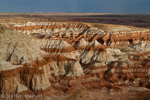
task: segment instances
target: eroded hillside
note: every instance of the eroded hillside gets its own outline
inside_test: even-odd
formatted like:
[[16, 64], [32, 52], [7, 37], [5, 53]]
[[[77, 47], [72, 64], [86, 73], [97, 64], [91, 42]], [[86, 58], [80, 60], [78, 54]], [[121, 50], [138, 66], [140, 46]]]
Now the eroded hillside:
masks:
[[[34, 22], [28, 22], [22, 25], [18, 24], [11, 27], [16, 30], [7, 30], [0, 33], [0, 77], [0, 86], [1, 94], [14, 94], [23, 95], [27, 94], [38, 95], [42, 95], [43, 98], [49, 100], [53, 99], [60, 100], [86, 100], [90, 99], [94, 100], [113, 99], [117, 100], [128, 99], [144, 98], [148, 99], [148, 96], [150, 92], [150, 77], [149, 73], [150, 59], [150, 29], [139, 28], [128, 26], [105, 24], [79, 23], [63, 22], [56, 23], [54, 22], [50, 23]], [[27, 99], [26, 96], [20, 99]], [[32, 100], [33, 98], [27, 98]]]

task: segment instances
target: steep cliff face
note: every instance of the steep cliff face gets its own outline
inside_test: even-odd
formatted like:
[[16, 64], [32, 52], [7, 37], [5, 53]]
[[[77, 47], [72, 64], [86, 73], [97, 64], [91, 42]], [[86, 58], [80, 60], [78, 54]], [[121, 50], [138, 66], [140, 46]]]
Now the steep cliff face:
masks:
[[[149, 70], [150, 52], [149, 45], [150, 47], [149, 36], [150, 30], [146, 29], [131, 27], [127, 26], [109, 25], [98, 25], [82, 23], [38, 23], [28, 22], [22, 25], [16, 25], [12, 27], [18, 31], [6, 31], [0, 33], [0, 86], [1, 94], [26, 94], [24, 93], [33, 94], [42, 94], [46, 99], [48, 95], [53, 98], [59, 95], [61, 96], [65, 93], [70, 93], [75, 92], [78, 90], [87, 90], [100, 89], [101, 92], [105, 88], [104, 92], [107, 96], [114, 95], [123, 95], [135, 90], [138, 91], [149, 91], [150, 87], [149, 86]], [[130, 86], [139, 88], [131, 88]]]

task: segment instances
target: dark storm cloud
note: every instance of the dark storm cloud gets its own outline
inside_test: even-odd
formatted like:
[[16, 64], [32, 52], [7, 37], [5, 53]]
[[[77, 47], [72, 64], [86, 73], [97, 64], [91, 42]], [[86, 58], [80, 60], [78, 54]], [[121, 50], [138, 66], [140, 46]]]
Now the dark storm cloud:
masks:
[[57, 12], [82, 13], [94, 12], [97, 13], [150, 13], [150, 0], [1, 0], [0, 3], [0, 12]]

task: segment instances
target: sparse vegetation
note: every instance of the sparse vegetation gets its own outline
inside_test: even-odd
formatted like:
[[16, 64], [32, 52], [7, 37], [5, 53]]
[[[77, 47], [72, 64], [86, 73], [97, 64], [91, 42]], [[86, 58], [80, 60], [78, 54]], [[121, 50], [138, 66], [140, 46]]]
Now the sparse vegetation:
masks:
[[11, 28], [3, 26], [5, 25], [0, 25], [0, 33], [3, 33], [7, 30], [14, 30]]
[[[86, 14], [77, 13], [73, 14], [75, 13], [0, 13], [0, 23], [24, 23], [28, 21], [37, 22], [37, 21], [44, 22], [80, 22], [95, 23], [112, 24], [114, 24], [132, 26], [146, 28], [150, 28], [150, 14], [128, 14], [120, 15], [122, 14], [117, 14], [111, 15], [113, 14], [94, 13], [84, 13]], [[102, 25], [98, 25], [99, 27], [103, 27]]]

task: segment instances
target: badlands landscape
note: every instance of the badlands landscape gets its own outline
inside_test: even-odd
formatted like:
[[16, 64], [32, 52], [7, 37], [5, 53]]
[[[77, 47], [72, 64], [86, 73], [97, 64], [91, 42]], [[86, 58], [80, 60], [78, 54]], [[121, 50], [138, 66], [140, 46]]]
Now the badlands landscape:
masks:
[[18, 100], [149, 100], [150, 98], [150, 24], [150, 14], [142, 15], [133, 15], [99, 14], [44, 14], [35, 13], [31, 14], [26, 14], [0, 13], [0, 85], [0, 100], [9, 100], [13, 99]]

